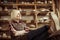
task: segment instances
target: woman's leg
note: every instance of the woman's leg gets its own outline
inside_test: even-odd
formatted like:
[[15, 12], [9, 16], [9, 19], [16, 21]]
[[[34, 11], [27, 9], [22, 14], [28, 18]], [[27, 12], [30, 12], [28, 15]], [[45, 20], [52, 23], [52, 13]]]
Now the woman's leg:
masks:
[[39, 34], [39, 36], [43, 34], [48, 31], [49, 27], [49, 25], [48, 27], [47, 25], [43, 27], [36, 30], [30, 31], [27, 35], [28, 40], [32, 40], [32, 39], [37, 37]]

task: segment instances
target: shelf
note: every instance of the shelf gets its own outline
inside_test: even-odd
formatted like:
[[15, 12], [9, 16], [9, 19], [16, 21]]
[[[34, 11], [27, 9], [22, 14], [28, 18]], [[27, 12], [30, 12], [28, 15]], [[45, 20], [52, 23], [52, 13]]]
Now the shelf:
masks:
[[0, 25], [7, 24], [9, 24], [9, 21], [7, 20], [0, 20]]
[[1, 5], [8, 5], [6, 6], [11, 5], [23, 6], [23, 5], [26, 6], [34, 6], [36, 4], [0, 4]]
[[12, 8], [10, 7], [16, 6], [16, 8], [20, 8], [25, 9], [23, 8], [28, 9], [35, 9], [35, 5], [37, 8], [37, 9], [42, 8], [49, 8], [53, 5], [51, 4], [19, 4], [13, 3], [15, 4], [0, 4], [0, 6], [4, 6], [8, 7]]
[[36, 4], [36, 6], [52, 6], [52, 4]]
[[34, 20], [34, 16], [22, 16], [22, 20]]
[[0, 38], [2, 40], [11, 40], [11, 38], [5, 37], [7, 38], [1, 37]]
[[46, 25], [50, 25], [48, 24], [38, 24], [38, 28], [40, 28]]
[[36, 15], [41, 16], [45, 16], [49, 13], [45, 11], [41, 11], [43, 12], [40, 12]]
[[7, 11], [0, 11], [0, 16], [9, 16], [9, 12]]
[[23, 14], [22, 12], [22, 16], [33, 16], [34, 18], [35, 14], [30, 13], [30, 14], [23, 13], [25, 14]]
[[9, 23], [8, 25], [4, 24], [2, 26], [1, 24], [0, 31], [2, 32], [6, 32], [10, 31]]
[[9, 29], [5, 29], [4, 31], [4, 29], [0, 29], [0, 32], [6, 32], [11, 31]]
[[39, 6], [52, 6], [52, 4], [0, 4], [1, 5], [8, 5], [6, 6], [11, 5], [23, 6], [23, 5], [26, 6], [36, 6], [34, 5]]
[[4, 20], [2, 21], [7, 21], [11, 19], [0, 19], [0, 21]]
[[49, 24], [51, 23], [45, 22], [40, 22], [37, 24]]
[[34, 20], [23, 20], [25, 23], [30, 24], [34, 23]]
[[5, 5], [10, 6], [14, 4], [0, 4], [2, 7], [2, 5], [5, 6]]
[[23, 5], [26, 6], [34, 6], [36, 4], [14, 4], [12, 5], [23, 6]]

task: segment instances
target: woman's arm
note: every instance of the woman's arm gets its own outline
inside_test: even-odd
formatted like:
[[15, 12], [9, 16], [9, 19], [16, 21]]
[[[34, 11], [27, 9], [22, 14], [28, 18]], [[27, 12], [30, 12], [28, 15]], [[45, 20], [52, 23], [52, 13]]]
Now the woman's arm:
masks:
[[11, 30], [14, 34], [15, 36], [24, 35], [25, 33], [29, 33], [27, 31], [27, 29], [20, 31], [15, 30], [11, 24]]
[[28, 28], [24, 22], [22, 25], [22, 27], [26, 28], [25, 29], [21, 31], [19, 31], [15, 30], [15, 29], [12, 24], [13, 23], [10, 23], [11, 29], [11, 30], [14, 34], [16, 36], [21, 35], [25, 35], [23, 34], [28, 33]]

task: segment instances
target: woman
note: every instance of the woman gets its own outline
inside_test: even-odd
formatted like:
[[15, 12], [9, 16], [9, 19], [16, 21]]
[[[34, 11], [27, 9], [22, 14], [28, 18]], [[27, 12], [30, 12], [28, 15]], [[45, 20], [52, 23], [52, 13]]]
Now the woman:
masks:
[[[26, 24], [24, 22], [22, 22], [22, 20], [21, 20], [21, 15], [19, 10], [14, 10], [11, 12], [11, 19], [13, 19], [11, 20], [10, 25], [11, 25], [11, 30], [13, 33], [15, 37], [14, 38], [12, 36], [13, 40], [22, 40], [23, 38], [21, 39], [21, 35], [24, 35], [25, 33], [27, 33], [26, 37], [27, 36], [27, 40], [46, 40], [48, 38], [49, 35], [48, 35], [48, 29], [49, 29], [49, 26], [46, 25], [41, 28], [32, 31], [29, 31], [29, 27], [26, 26]], [[29, 33], [28, 33], [29, 32]], [[25, 39], [24, 40], [25, 40]]]
[[14, 40], [21, 40], [20, 37], [20, 36], [26, 34], [24, 33], [28, 33], [27, 29], [28, 31], [28, 28], [25, 23], [21, 20], [21, 15], [19, 10], [12, 10], [11, 15], [11, 19], [10, 24], [11, 30], [15, 37], [14, 36]]

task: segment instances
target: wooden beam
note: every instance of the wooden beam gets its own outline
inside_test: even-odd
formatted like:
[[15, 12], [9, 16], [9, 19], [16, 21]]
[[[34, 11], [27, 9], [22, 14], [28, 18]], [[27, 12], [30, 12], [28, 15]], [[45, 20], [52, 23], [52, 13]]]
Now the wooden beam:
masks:
[[[35, 19], [36, 27], [38, 27], [37, 16], [37, 6], [35, 5]], [[35, 0], [35, 4], [36, 3], [36, 0]]]
[[36, 0], [34, 0], [34, 3], [36, 3]]
[[54, 0], [52, 0], [52, 5], [53, 11], [55, 14], [56, 11], [55, 4]]
[[[52, 0], [52, 7], [54, 14], [56, 11], [55, 4], [54, 0]], [[52, 25], [53, 24], [54, 25], [53, 30], [56, 31], [57, 30], [55, 24], [55, 23], [52, 18], [52, 22], [54, 22], [50, 24]]]
[[1, 2], [1, 0], [0, 0], [0, 4]]
[[16, 0], [16, 3], [20, 2], [18, 1], [20, 0]]

